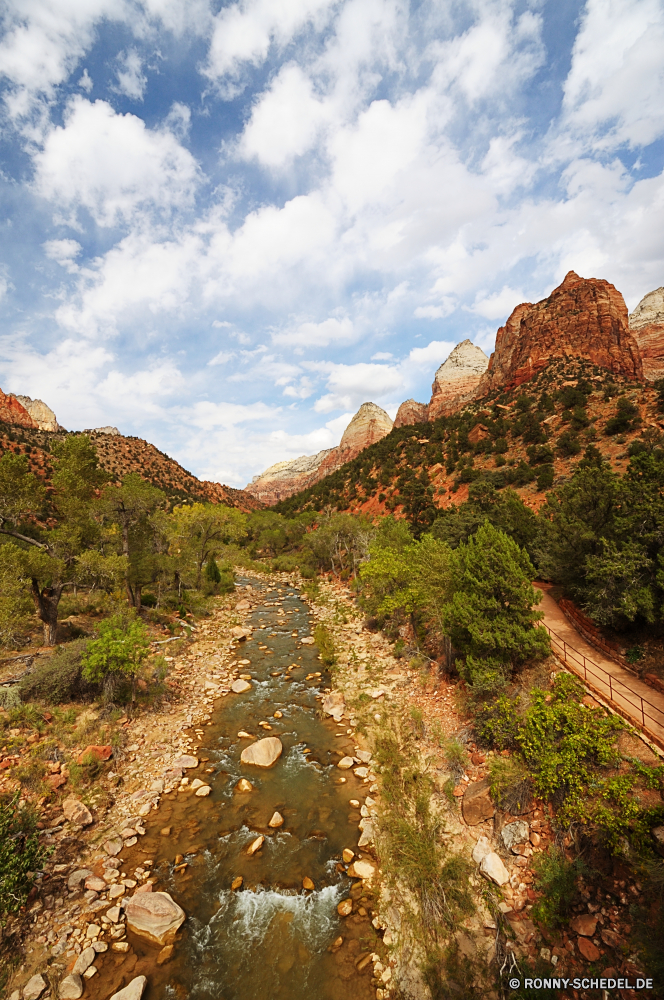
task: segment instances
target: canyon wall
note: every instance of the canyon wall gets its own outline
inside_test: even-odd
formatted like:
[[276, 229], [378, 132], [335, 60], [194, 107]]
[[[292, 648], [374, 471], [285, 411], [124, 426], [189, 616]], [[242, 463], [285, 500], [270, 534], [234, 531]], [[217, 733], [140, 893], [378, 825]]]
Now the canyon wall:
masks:
[[455, 413], [474, 398], [482, 377], [490, 361], [483, 351], [467, 338], [455, 347], [446, 360], [436, 371], [432, 388], [432, 394], [428, 409], [428, 417], [429, 421]]
[[629, 328], [638, 345], [642, 357], [644, 377], [650, 382], [664, 377], [664, 286], [646, 294], [629, 317]]
[[583, 279], [570, 270], [561, 284], [545, 299], [535, 304], [525, 303], [518, 305], [497, 333], [495, 349], [479, 385], [477, 395], [483, 396], [496, 389], [511, 389], [527, 381], [556, 357], [570, 356], [584, 358], [612, 372], [634, 380], [643, 380], [644, 374], [640, 351], [636, 340], [629, 328], [627, 310], [622, 294], [610, 283], [601, 279]]
[[335, 448], [324, 450], [313, 456], [302, 456], [296, 459], [276, 463], [253, 479], [244, 489], [253, 497], [270, 506], [312, 485], [354, 458], [363, 450], [387, 435], [394, 426], [389, 416], [382, 408], [371, 402], [362, 404], [346, 428], [339, 445]]
[[38, 429], [38, 425], [28, 411], [13, 394], [5, 394], [0, 388], [0, 421], [9, 424], [26, 428], [34, 429]]

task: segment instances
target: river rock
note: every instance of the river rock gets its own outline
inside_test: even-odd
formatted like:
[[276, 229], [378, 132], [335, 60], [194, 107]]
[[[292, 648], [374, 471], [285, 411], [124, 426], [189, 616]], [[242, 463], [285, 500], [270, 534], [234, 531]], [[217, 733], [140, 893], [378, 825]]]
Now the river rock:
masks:
[[315, 889], [315, 885], [313, 881], [309, 877], [305, 877], [302, 882], [302, 885], [305, 890], [312, 891]]
[[172, 769], [180, 768], [181, 769], [190, 769], [198, 767], [199, 761], [197, 757], [185, 754], [177, 758], [172, 765]]
[[313, 637], [305, 637], [301, 639], [301, 643], [304, 644], [313, 644], [315, 641]]
[[348, 898], [343, 900], [338, 904], [337, 909], [338, 914], [343, 917], [350, 915], [352, 913], [353, 903], [352, 899]]
[[354, 762], [354, 757], [345, 756], [338, 762], [337, 767], [343, 770], [349, 769], [353, 766]]
[[275, 811], [272, 816], [268, 824], [269, 828], [278, 828], [282, 826], [284, 822], [283, 816], [277, 811]]
[[204, 782], [199, 778], [195, 778], [189, 787], [193, 790], [195, 790], [203, 786]]
[[478, 840], [473, 848], [472, 855], [473, 860], [478, 864], [480, 864], [484, 857], [493, 851], [490, 842], [486, 837], [482, 836]]
[[263, 845], [265, 839], [263, 835], [258, 836], [249, 846], [246, 853], [250, 856], [253, 856]]
[[242, 763], [255, 765], [259, 767], [268, 768], [272, 767], [280, 756], [283, 750], [283, 746], [280, 740], [276, 737], [266, 737], [243, 749], [241, 756]]
[[116, 905], [108, 909], [106, 915], [112, 923], [118, 923], [121, 911], [119, 906]]
[[98, 892], [103, 892], [106, 888], [106, 882], [102, 879], [93, 875], [87, 877], [84, 884], [86, 889]]
[[585, 913], [578, 916], [570, 921], [571, 928], [579, 935], [590, 938], [594, 936], [598, 920], [597, 916], [589, 913]]
[[172, 956], [174, 949], [174, 945], [168, 945], [162, 948], [157, 957], [157, 965], [161, 966], [162, 965], [169, 961]]
[[209, 795], [212, 791], [211, 786], [207, 785], [203, 785], [195, 791], [195, 797], [205, 797]]
[[354, 769], [354, 773], [357, 777], [362, 778], [366, 778], [369, 773], [369, 768], [365, 766], [361, 766]]
[[345, 864], [350, 864], [355, 856], [354, 851], [348, 848], [345, 848], [342, 853], [342, 859]]
[[523, 820], [518, 820], [506, 825], [501, 832], [501, 837], [506, 848], [511, 849], [517, 845], [522, 844], [529, 839], [529, 824]]
[[79, 975], [83, 975], [86, 971], [94, 962], [96, 955], [95, 949], [91, 946], [85, 948], [77, 958], [72, 971]]
[[184, 921], [186, 917], [185, 913], [166, 891], [148, 893], [134, 894], [125, 905], [125, 911], [128, 928], [138, 935], [162, 946], [172, 943], [177, 931]]
[[23, 1000], [38, 1000], [38, 999], [47, 987], [47, 984], [43, 977], [39, 974], [34, 974], [28, 981], [23, 990]]
[[121, 852], [123, 845], [123, 840], [120, 836], [111, 838], [103, 844], [104, 849], [109, 856], [116, 856]]
[[333, 691], [323, 697], [322, 706], [323, 712], [327, 715], [332, 716], [335, 722], [340, 722], [342, 718], [346, 708], [344, 696], [341, 692]]
[[241, 679], [237, 679], [232, 683], [231, 687], [231, 691], [238, 694], [247, 692], [252, 689], [252, 684], [245, 680]]
[[73, 972], [61, 981], [58, 988], [58, 997], [62, 1000], [79, 1000], [83, 993], [84, 987], [81, 975]]
[[85, 826], [90, 825], [93, 821], [93, 816], [89, 810], [82, 801], [72, 796], [70, 796], [62, 802], [62, 807], [63, 813], [68, 821], [80, 826]]
[[480, 865], [480, 871], [497, 885], [503, 885], [509, 881], [509, 873], [498, 854], [494, 852], [490, 852], [482, 858]]
[[364, 763], [367, 764], [371, 761], [372, 757], [372, 752], [365, 750], [357, 750], [356, 753], [357, 758]]
[[231, 884], [231, 890], [235, 891], [241, 888], [243, 884], [243, 876], [238, 876], [234, 878]]
[[245, 739], [255, 739], [255, 737], [251, 734], [244, 730], [240, 730], [237, 735], [238, 735], [238, 738]]
[[362, 879], [371, 880], [375, 874], [376, 870], [375, 865], [370, 862], [363, 860], [354, 861], [349, 867], [347, 871], [349, 876]]
[[80, 869], [73, 872], [68, 878], [67, 885], [69, 890], [73, 891], [79, 888], [82, 881], [83, 882], [89, 877], [93, 875], [93, 871], [86, 869]]
[[476, 825], [483, 821], [492, 817], [495, 813], [495, 807], [490, 796], [490, 783], [488, 779], [483, 780], [469, 784], [462, 798], [462, 811], [465, 822], [469, 825]]
[[250, 792], [254, 790], [254, 785], [245, 778], [241, 778], [235, 786], [235, 790], [242, 793], [246, 793]]
[[117, 899], [124, 895], [126, 890], [125, 884], [117, 884], [111, 885], [108, 892], [108, 896], [109, 900]]
[[147, 978], [142, 975], [135, 978], [125, 987], [113, 995], [109, 1000], [140, 1000], [147, 984]]

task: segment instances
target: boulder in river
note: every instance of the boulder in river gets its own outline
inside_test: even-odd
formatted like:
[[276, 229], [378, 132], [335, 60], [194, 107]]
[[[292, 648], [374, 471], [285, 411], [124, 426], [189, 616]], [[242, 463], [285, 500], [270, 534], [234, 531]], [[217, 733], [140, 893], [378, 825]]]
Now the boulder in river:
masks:
[[353, 849], [345, 848], [342, 853], [342, 859], [345, 864], [350, 864], [355, 856]]
[[315, 885], [313, 881], [307, 876], [302, 880], [302, 885], [305, 890], [312, 891], [315, 889]]
[[129, 899], [125, 906], [125, 911], [128, 928], [138, 935], [162, 946], [172, 943], [177, 931], [186, 918], [185, 913], [167, 892], [137, 893]]
[[113, 995], [109, 1000], [140, 1000], [147, 984], [147, 978], [144, 976], [138, 976], [131, 981], [127, 986]]
[[266, 737], [252, 744], [244, 749], [241, 754], [241, 759], [242, 763], [254, 765], [259, 767], [268, 768], [272, 767], [280, 756], [283, 750], [283, 746], [280, 740], [276, 737]]
[[251, 843], [247, 849], [247, 854], [252, 857], [263, 845], [265, 839], [262, 834]]
[[253, 791], [254, 787], [251, 782], [244, 778], [241, 778], [235, 786], [235, 790], [242, 793], [247, 793]]
[[340, 722], [346, 709], [344, 695], [340, 692], [335, 691], [329, 693], [323, 698], [322, 705], [323, 712], [327, 715], [331, 715], [335, 722]]
[[242, 679], [238, 679], [233, 682], [231, 686], [231, 690], [235, 693], [244, 693], [252, 689], [252, 683]]
[[350, 769], [355, 762], [353, 757], [345, 756], [338, 762], [337, 767], [341, 769]]
[[268, 824], [269, 827], [274, 828], [278, 828], [282, 826], [284, 822], [284, 817], [277, 811], [275, 811], [272, 816]]
[[375, 865], [370, 862], [363, 860], [356, 860], [348, 869], [348, 875], [351, 877], [369, 880], [375, 875], [376, 869]]
[[198, 767], [199, 761], [197, 757], [186, 754], [185, 753], [172, 762], [172, 769], [180, 768], [181, 769], [190, 769]]
[[337, 909], [338, 914], [343, 917], [350, 915], [352, 912], [353, 907], [353, 903], [352, 899], [348, 898], [343, 900], [338, 904]]

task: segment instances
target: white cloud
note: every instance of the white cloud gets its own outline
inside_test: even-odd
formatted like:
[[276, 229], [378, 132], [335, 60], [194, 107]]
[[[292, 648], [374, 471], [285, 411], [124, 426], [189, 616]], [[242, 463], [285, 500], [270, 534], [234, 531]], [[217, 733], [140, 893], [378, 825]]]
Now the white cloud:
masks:
[[306, 347], [324, 347], [332, 343], [343, 343], [353, 340], [355, 336], [355, 329], [352, 321], [348, 316], [334, 317], [334, 316], [318, 323], [308, 321], [300, 323], [296, 327], [272, 333], [272, 339], [275, 344]]
[[514, 289], [506, 285], [498, 292], [488, 295], [480, 290], [471, 308], [471, 311], [487, 319], [498, 320], [504, 320], [513, 310], [519, 304], [526, 301], [526, 297], [522, 291]]
[[50, 240], [43, 244], [46, 256], [64, 267], [71, 273], [75, 273], [80, 270], [79, 265], [75, 263], [75, 258], [81, 254], [82, 248], [78, 241], [71, 239]]
[[139, 209], [156, 208], [166, 211], [191, 204], [198, 177], [196, 161], [169, 131], [149, 131], [141, 119], [131, 114], [117, 114], [107, 102], [99, 100], [92, 103], [77, 95], [70, 100], [65, 117], [65, 124], [52, 129], [46, 138], [43, 149], [35, 154], [35, 189], [41, 196], [69, 209], [86, 208], [100, 226], [109, 226], [131, 220]]
[[564, 87], [564, 125], [572, 129], [577, 140], [599, 148], [615, 148], [621, 144], [647, 145], [664, 134], [664, 8], [658, 0], [587, 0], [580, 30], [575, 40], [571, 68]]
[[117, 91], [136, 101], [142, 101], [147, 83], [147, 78], [142, 71], [142, 59], [135, 48], [129, 48], [128, 50], [119, 54], [117, 58], [118, 66], [116, 71], [117, 83]]
[[371, 356], [371, 361], [377, 361], [390, 360], [393, 358], [393, 354], [389, 352], [377, 352]]
[[313, 94], [311, 80], [298, 65], [288, 64], [281, 70], [268, 91], [263, 94], [255, 104], [238, 146], [238, 153], [246, 159], [257, 159], [263, 166], [281, 168], [291, 162], [294, 157], [300, 156], [309, 150], [313, 144], [320, 128], [328, 116], [326, 105]]
[[88, 93], [92, 90], [94, 85], [86, 67], [83, 71], [83, 73], [79, 79], [78, 86], [83, 89]]
[[430, 319], [432, 320], [444, 318], [454, 312], [455, 306], [453, 299], [447, 297], [447, 301], [441, 305], [418, 306], [414, 311], [414, 317], [422, 319]]
[[233, 352], [221, 351], [206, 363], [208, 367], [223, 365], [225, 365], [236, 356]]
[[311, 367], [327, 372], [327, 387], [330, 391], [315, 402], [314, 408], [316, 412], [323, 413], [339, 409], [356, 411], [362, 402], [370, 400], [375, 401], [402, 388], [404, 380], [398, 368], [394, 366], [360, 363], [352, 365], [322, 363]]
[[455, 347], [455, 342], [449, 341], [431, 341], [425, 348], [412, 348], [407, 358], [402, 364], [403, 368], [414, 366], [434, 371], [445, 361], [450, 352]]

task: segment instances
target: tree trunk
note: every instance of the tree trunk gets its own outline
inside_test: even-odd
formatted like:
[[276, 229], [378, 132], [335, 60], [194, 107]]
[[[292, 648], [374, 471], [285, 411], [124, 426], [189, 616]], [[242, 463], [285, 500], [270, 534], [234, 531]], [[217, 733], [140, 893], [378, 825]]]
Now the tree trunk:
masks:
[[31, 591], [37, 614], [43, 624], [45, 646], [54, 646], [56, 641], [58, 607], [64, 584], [60, 584], [54, 587], [45, 587], [40, 590], [38, 580], [31, 578]]

